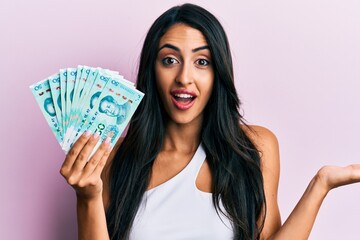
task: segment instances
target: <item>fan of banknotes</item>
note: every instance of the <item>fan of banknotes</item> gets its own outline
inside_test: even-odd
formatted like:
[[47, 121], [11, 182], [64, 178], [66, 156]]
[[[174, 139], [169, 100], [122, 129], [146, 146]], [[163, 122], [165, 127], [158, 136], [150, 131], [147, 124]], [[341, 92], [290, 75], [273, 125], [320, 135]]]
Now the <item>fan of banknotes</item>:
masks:
[[[30, 88], [46, 120], [63, 150], [67, 153], [78, 138], [84, 132], [88, 130], [93, 133], [98, 132], [101, 140], [110, 137], [112, 147], [121, 135], [144, 95], [134, 87], [133, 83], [124, 79], [118, 72], [104, 69], [85, 66], [79, 66], [75, 68], [60, 69], [59, 73], [52, 75], [44, 80], [30, 86]], [[102, 141], [98, 141], [94, 151], [98, 148]]]

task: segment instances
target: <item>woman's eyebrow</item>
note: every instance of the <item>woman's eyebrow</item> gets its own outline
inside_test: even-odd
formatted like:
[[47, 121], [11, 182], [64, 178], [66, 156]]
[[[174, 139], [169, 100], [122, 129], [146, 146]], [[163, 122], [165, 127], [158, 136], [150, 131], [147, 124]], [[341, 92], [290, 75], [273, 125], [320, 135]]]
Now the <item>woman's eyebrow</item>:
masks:
[[158, 51], [159, 51], [164, 48], [169, 48], [174, 50], [178, 52], [180, 52], [180, 49], [177, 47], [173, 45], [169, 44], [165, 44], [161, 47], [160, 47]]
[[192, 52], [195, 52], [206, 49], [210, 50], [209, 46], [208, 45], [204, 45], [206, 46], [203, 46], [193, 49]]
[[[178, 52], [181, 52], [179, 48], [171, 44], [164, 44], [164, 45], [160, 47], [158, 51], [159, 51], [164, 48], [169, 48], [174, 50]], [[196, 52], [201, 50], [208, 49], [208, 50], [210, 49], [208, 45], [206, 45], [192, 49], [192, 52]]]

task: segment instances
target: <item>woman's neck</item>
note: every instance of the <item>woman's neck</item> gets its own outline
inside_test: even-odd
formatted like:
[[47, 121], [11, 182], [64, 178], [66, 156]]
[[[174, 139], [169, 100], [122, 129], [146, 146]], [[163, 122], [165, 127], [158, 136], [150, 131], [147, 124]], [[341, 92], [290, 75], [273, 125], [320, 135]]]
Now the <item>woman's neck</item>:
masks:
[[178, 124], [174, 122], [170, 121], [167, 124], [165, 131], [163, 146], [163, 150], [168, 151], [179, 151], [188, 153], [193, 152], [197, 149], [198, 145], [199, 147], [202, 122], [202, 120], [194, 122], [187, 124]]

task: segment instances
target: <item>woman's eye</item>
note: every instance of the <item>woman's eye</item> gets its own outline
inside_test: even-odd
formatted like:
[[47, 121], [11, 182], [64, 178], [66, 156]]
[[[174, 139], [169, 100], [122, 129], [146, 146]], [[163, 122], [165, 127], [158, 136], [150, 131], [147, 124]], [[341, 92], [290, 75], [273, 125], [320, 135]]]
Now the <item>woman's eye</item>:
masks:
[[195, 62], [199, 65], [202, 66], [206, 66], [210, 64], [210, 62], [208, 60], [204, 59], [199, 59]]
[[163, 59], [162, 58], [162, 63], [165, 65], [170, 65], [178, 63], [178, 62], [175, 58], [167, 57]]

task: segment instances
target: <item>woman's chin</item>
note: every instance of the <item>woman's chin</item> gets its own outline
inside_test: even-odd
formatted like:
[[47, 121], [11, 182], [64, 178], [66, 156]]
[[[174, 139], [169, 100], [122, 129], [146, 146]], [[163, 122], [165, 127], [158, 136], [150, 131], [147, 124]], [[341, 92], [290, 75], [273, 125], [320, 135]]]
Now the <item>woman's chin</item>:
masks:
[[169, 118], [169, 121], [174, 124], [178, 125], [182, 125], [186, 126], [194, 124], [195, 125], [197, 125], [201, 123], [202, 117], [198, 115], [199, 116], [192, 116], [188, 114], [180, 114], [183, 116], [174, 116], [174, 115]]

